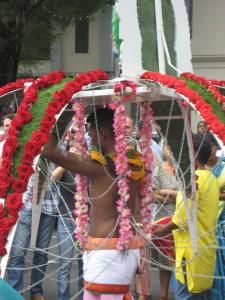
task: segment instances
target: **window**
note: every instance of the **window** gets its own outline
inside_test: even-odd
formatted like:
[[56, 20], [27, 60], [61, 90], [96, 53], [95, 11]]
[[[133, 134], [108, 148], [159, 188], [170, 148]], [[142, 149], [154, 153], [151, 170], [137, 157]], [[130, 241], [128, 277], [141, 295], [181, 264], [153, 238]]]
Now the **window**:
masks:
[[89, 20], [87, 19], [79, 21], [78, 20], [75, 24], [75, 53], [88, 53], [89, 47]]

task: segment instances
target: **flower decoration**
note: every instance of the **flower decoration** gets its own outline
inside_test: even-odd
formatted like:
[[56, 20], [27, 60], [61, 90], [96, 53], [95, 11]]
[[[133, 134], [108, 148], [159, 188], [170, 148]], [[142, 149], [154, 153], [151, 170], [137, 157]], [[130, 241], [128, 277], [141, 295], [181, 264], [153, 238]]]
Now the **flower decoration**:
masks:
[[220, 92], [218, 88], [216, 88], [215, 84], [212, 83], [212, 81], [208, 80], [204, 77], [201, 77], [191, 73], [187, 72], [188, 73], [183, 73], [181, 74], [181, 78], [183, 78], [194, 81], [203, 86], [213, 95], [218, 102], [224, 105], [225, 103], [225, 98]]
[[152, 133], [152, 128], [151, 124], [152, 118], [153, 113], [151, 108], [150, 103], [144, 103], [141, 107], [141, 119], [143, 123], [141, 130], [141, 136], [140, 145], [142, 156], [144, 162], [145, 168], [145, 176], [142, 182], [142, 186], [141, 193], [142, 198], [141, 205], [142, 205], [141, 214], [142, 219], [143, 229], [146, 234], [150, 232], [151, 221], [151, 215], [152, 193], [152, 164], [153, 158], [151, 145]]
[[155, 81], [169, 88], [173, 89], [178, 93], [184, 96], [189, 99], [189, 100], [201, 115], [208, 125], [210, 130], [219, 137], [222, 142], [225, 143], [225, 136], [224, 134], [225, 130], [225, 126], [218, 118], [213, 111], [211, 105], [208, 104], [203, 97], [202, 97], [195, 91], [187, 86], [186, 82], [183, 80], [170, 75], [164, 75], [157, 72], [146, 72], [140, 76], [142, 79], [151, 80]]
[[128, 202], [130, 198], [129, 187], [129, 181], [128, 177], [129, 173], [129, 168], [127, 159], [126, 154], [127, 145], [126, 144], [126, 119], [125, 108], [122, 102], [118, 99], [118, 104], [114, 114], [114, 123], [115, 145], [115, 167], [116, 173], [119, 177], [118, 183], [118, 199], [116, 203], [117, 205], [117, 210], [119, 214], [119, 240], [117, 246], [118, 250], [128, 249], [130, 241], [133, 236], [132, 227], [130, 219], [131, 215], [131, 211], [128, 207]]
[[[86, 243], [88, 238], [89, 220], [88, 211], [87, 190], [88, 182], [87, 177], [77, 174], [75, 178], [76, 190], [75, 197], [76, 201], [74, 214], [76, 215], [76, 230], [75, 232], [76, 238], [80, 243], [81, 246], [84, 247]], [[85, 138], [85, 108], [83, 103], [77, 102], [73, 106], [73, 107], [75, 113], [73, 119], [73, 129], [75, 133], [73, 143], [73, 152], [82, 156], [86, 155], [87, 150]]]
[[[17, 169], [17, 179], [12, 174], [12, 163], [13, 157], [18, 148], [18, 137], [21, 130], [26, 124], [32, 121], [31, 109], [38, 99], [38, 91], [60, 82], [65, 76], [64, 72], [54, 71], [33, 81], [31, 85], [24, 93], [23, 99], [15, 117], [10, 126], [7, 139], [3, 148], [3, 163], [0, 172], [1, 187], [0, 188], [0, 196], [3, 197], [6, 195], [6, 200], [4, 206], [0, 204], [0, 256], [6, 255], [6, 250], [5, 245], [7, 241], [7, 237], [12, 227], [16, 222], [18, 218], [18, 213], [21, 208], [22, 193], [25, 192], [30, 175], [34, 172], [32, 166], [33, 160], [41, 151], [42, 147], [46, 142], [53, 126], [56, 120], [55, 115], [59, 113], [64, 106], [70, 101], [73, 94], [79, 91], [84, 85], [92, 82], [96, 79], [99, 80], [103, 80], [107, 79], [107, 75], [101, 69], [84, 74], [80, 74], [74, 79], [66, 83], [63, 89], [54, 93], [52, 101], [48, 103], [45, 113], [41, 121], [33, 132], [30, 139], [25, 144], [23, 147], [23, 152], [21, 158], [21, 162]], [[6, 89], [14, 88], [10, 86]]]

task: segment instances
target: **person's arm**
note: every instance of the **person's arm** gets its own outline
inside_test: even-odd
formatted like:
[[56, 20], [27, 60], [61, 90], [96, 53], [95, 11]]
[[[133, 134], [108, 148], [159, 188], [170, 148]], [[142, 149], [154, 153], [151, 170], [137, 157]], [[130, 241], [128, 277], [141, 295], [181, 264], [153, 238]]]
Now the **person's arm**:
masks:
[[160, 195], [167, 197], [169, 197], [170, 201], [170, 202], [174, 202], [176, 199], [178, 191], [177, 191], [170, 189], [160, 189]]
[[160, 189], [156, 189], [158, 190], [153, 190], [153, 197], [156, 203], [159, 202], [160, 203], [164, 203], [166, 199], [164, 198], [166, 197], [160, 194]]
[[157, 189], [159, 190], [155, 190], [153, 191], [154, 199], [157, 201], [155, 202], [166, 203], [174, 203], [176, 201], [177, 191], [172, 190], [168, 189]]
[[221, 192], [220, 195], [220, 199], [219, 197], [220, 201], [225, 201], [225, 192]]
[[88, 157], [83, 157], [79, 155], [69, 152], [65, 152], [57, 147], [57, 144], [55, 138], [53, 134], [51, 134], [48, 141], [47, 142], [44, 147], [42, 153], [46, 158], [58, 165], [70, 171], [81, 175], [88, 176], [101, 176], [105, 174], [105, 171], [103, 167], [98, 163], [92, 160]]
[[173, 230], [180, 228], [176, 225], [176, 224], [171, 221], [169, 223], [165, 225], [159, 224], [155, 224], [154, 227], [155, 225], [154, 235], [159, 237], [163, 237], [169, 235], [172, 231]]
[[62, 177], [65, 171], [66, 170], [62, 167], [57, 167], [56, 169], [52, 171], [51, 178], [55, 180], [55, 181], [59, 181]]

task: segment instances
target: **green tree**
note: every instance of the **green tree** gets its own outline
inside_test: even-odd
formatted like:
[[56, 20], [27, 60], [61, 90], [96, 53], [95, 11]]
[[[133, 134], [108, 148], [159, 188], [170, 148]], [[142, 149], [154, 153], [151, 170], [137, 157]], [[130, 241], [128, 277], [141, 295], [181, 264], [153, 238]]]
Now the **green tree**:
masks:
[[[107, 5], [113, 4], [113, 0], [43, 0], [0, 0], [0, 81], [0, 86], [8, 82], [16, 79], [18, 67], [21, 57], [21, 51], [23, 44], [25, 38], [31, 38], [33, 34], [30, 34], [32, 28], [33, 32], [40, 30], [40, 33], [45, 34], [46, 39], [41, 39], [40, 42], [43, 43], [43, 54], [50, 40], [54, 35], [51, 34], [54, 24], [65, 26], [77, 19], [91, 15], [100, 9], [104, 8]], [[26, 49], [24, 49], [23, 57], [26, 55]], [[30, 44], [32, 48], [33, 45], [31, 39]]]

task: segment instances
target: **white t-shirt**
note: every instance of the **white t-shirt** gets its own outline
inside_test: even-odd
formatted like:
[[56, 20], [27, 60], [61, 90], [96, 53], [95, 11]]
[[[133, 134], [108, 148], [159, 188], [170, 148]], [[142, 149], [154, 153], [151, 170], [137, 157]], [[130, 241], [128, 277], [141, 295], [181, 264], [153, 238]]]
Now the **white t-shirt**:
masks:
[[1, 143], [0, 141], [0, 159], [2, 156], [3, 148], [5, 141], [4, 139]]

